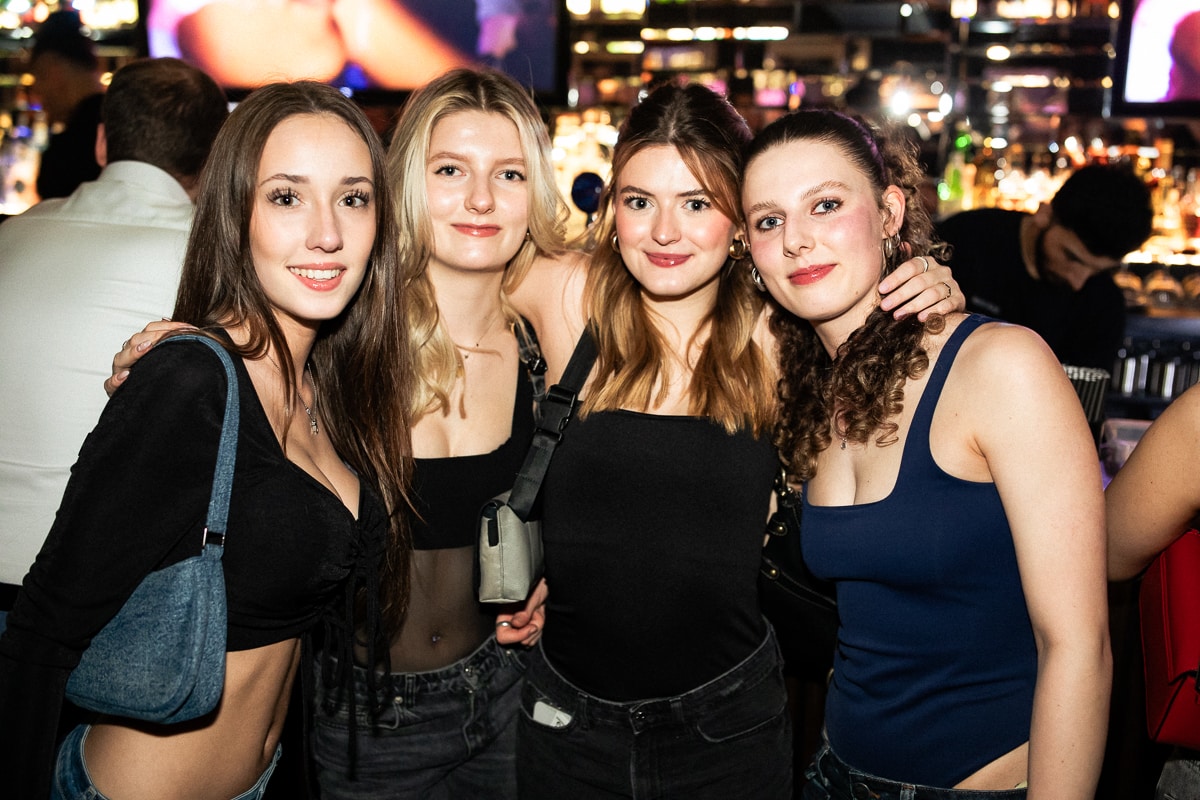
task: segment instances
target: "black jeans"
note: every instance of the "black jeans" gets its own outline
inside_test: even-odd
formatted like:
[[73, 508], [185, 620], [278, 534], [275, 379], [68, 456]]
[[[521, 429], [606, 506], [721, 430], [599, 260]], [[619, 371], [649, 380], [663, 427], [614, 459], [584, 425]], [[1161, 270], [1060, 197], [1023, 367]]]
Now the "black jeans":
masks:
[[725, 800], [736, 797], [788, 800], [792, 797], [792, 746], [781, 657], [772, 631], [746, 660], [708, 683], [679, 696], [617, 703], [594, 697], [568, 682], [546, 661], [539, 647], [534, 653], [527, 673], [517, 736], [518, 793], [521, 800], [590, 800], [594, 798], [673, 798]]

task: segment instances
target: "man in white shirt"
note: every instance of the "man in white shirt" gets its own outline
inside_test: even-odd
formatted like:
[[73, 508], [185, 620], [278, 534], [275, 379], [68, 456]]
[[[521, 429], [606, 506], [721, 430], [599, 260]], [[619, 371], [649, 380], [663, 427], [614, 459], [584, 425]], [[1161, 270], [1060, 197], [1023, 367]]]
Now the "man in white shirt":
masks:
[[6, 609], [51, 526], [81, 444], [95, 424], [107, 399], [103, 386], [113, 352], [129, 334], [142, 328], [147, 320], [171, 315], [190, 226], [199, 173], [229, 108], [224, 93], [209, 76], [177, 59], [146, 59], [130, 63], [116, 72], [104, 100], [103, 121], [97, 137], [97, 160], [104, 167], [98, 179], [83, 184], [68, 197], [45, 201], [0, 225], [0, 423], [0, 585], [0, 609]]

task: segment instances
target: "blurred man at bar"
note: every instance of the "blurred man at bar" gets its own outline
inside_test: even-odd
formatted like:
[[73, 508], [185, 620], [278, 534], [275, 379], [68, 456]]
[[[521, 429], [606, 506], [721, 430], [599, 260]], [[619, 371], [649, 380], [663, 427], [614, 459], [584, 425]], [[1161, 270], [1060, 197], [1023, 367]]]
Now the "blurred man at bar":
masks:
[[1122, 166], [1096, 164], [1080, 168], [1066, 180], [1049, 204], [1042, 204], [1034, 214], [993, 208], [961, 212], [942, 221], [937, 227], [938, 236], [953, 246], [950, 265], [964, 293], [968, 310], [1031, 328], [1045, 340], [1064, 364], [1111, 370], [1124, 336], [1125, 306], [1122, 291], [1112, 282], [1111, 273], [1128, 253], [1138, 249], [1151, 234], [1153, 213], [1149, 190], [1141, 179]]
[[0, 609], [10, 608], [15, 592], [51, 526], [81, 442], [94, 425], [107, 399], [102, 386], [113, 350], [130, 331], [141, 329], [146, 320], [171, 314], [191, 221], [193, 193], [214, 139], [228, 112], [224, 92], [204, 73], [176, 59], [144, 59], [117, 70], [105, 99], [96, 152], [104, 168], [97, 180], [83, 184], [68, 197], [43, 202], [0, 225], [0, 391], [0, 546]]
[[100, 79], [99, 63], [92, 40], [83, 33], [78, 11], [60, 11], [50, 14], [38, 29], [30, 56], [29, 71], [34, 77], [33, 92], [45, 111], [51, 128], [48, 146], [42, 154], [36, 184], [38, 196], [42, 199], [67, 196], [83, 182], [94, 180], [102, 170], [95, 157], [96, 133], [101, 121], [101, 107], [104, 88]]

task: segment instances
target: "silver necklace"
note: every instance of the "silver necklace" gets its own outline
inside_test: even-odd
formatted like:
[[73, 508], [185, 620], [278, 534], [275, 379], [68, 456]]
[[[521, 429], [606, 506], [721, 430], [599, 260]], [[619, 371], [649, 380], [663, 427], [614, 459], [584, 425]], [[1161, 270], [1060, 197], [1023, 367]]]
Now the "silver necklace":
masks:
[[[300, 402], [305, 412], [309, 422], [310, 434], [315, 437], [320, 434], [316, 415], [304, 400], [300, 391], [300, 387], [296, 387], [296, 395]], [[282, 375], [282, 370], [272, 355], [268, 352], [267, 358]], [[307, 374], [307, 365], [301, 376], [301, 384], [303, 383], [305, 374]], [[316, 405], [315, 384], [314, 386], [314, 408]]]

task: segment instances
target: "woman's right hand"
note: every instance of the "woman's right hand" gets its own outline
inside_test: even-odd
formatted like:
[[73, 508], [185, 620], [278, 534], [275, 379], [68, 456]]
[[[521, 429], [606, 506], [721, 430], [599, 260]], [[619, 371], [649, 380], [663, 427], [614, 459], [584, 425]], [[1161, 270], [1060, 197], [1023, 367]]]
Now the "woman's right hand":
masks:
[[141, 331], [127, 339], [113, 358], [111, 375], [104, 383], [105, 392], [110, 396], [121, 386], [128, 376], [130, 368], [155, 344], [169, 332], [195, 328], [190, 324], [168, 320], [158, 320], [150, 323]]

